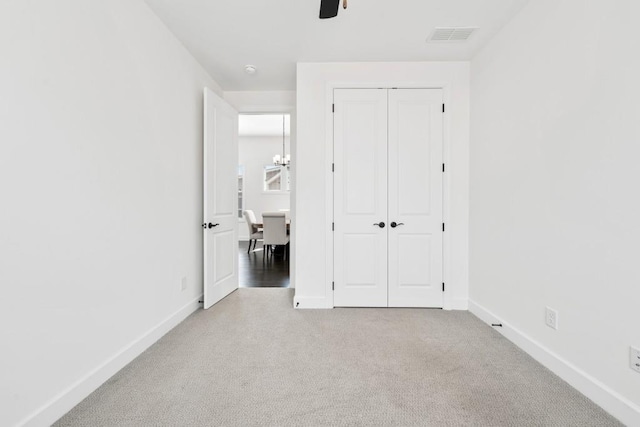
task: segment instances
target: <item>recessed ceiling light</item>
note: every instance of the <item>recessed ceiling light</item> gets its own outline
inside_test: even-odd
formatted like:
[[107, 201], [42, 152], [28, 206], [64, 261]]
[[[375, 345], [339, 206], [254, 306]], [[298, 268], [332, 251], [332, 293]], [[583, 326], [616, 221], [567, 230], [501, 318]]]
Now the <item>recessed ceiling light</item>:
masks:
[[245, 73], [251, 75], [255, 74], [257, 70], [255, 66], [253, 65], [247, 65], [244, 67]]

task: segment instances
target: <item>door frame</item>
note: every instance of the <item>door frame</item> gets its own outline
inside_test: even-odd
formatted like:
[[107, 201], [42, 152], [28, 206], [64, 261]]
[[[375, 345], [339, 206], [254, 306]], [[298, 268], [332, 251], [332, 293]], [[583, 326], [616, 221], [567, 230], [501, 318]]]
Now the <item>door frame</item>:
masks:
[[296, 249], [296, 220], [295, 198], [297, 185], [296, 185], [297, 131], [297, 117], [295, 105], [279, 104], [274, 104], [256, 105], [252, 103], [233, 102], [225, 97], [224, 99], [235, 108], [238, 114], [253, 115], [261, 115], [286, 114], [290, 115], [290, 153], [291, 157], [290, 176], [291, 184], [289, 193], [290, 201], [290, 210], [289, 215], [291, 223], [290, 225], [289, 262], [289, 272], [290, 282], [289, 289], [295, 289]]
[[[325, 107], [327, 112], [325, 124], [325, 148], [327, 155], [325, 159], [325, 193], [326, 197], [325, 202], [327, 223], [325, 225], [325, 238], [328, 248], [325, 264], [328, 280], [326, 284], [326, 293], [329, 297], [330, 308], [335, 308], [333, 287], [334, 277], [334, 234], [332, 227], [334, 220], [334, 176], [332, 170], [334, 155], [334, 118], [333, 109], [334, 89], [391, 89], [395, 88], [410, 89], [438, 89], [442, 90], [444, 104], [449, 106], [451, 98], [451, 88], [448, 82], [415, 82], [409, 83], [393, 81], [375, 81], [369, 82], [355, 81], [353, 82], [328, 82], [325, 91]], [[450, 183], [450, 166], [443, 172], [443, 222], [449, 225], [443, 234], [443, 282], [448, 284], [443, 293], [443, 310], [453, 310], [453, 297], [450, 282], [452, 276], [451, 267], [451, 233], [446, 230], [451, 230], [450, 213], [451, 188]], [[446, 165], [450, 165], [451, 159], [450, 145], [451, 131], [451, 121], [450, 108], [445, 108], [443, 115], [443, 161]]]

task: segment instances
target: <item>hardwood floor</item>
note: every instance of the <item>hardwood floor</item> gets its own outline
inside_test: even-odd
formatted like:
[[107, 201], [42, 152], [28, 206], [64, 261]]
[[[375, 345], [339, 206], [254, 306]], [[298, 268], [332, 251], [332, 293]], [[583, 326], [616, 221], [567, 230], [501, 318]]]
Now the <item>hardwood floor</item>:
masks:
[[238, 253], [239, 259], [239, 287], [261, 287], [288, 288], [290, 283], [289, 272], [289, 262], [288, 257], [285, 261], [282, 254], [275, 254], [263, 260], [263, 254], [261, 242], [256, 245], [256, 249], [247, 254], [248, 242], [239, 242], [239, 249]]

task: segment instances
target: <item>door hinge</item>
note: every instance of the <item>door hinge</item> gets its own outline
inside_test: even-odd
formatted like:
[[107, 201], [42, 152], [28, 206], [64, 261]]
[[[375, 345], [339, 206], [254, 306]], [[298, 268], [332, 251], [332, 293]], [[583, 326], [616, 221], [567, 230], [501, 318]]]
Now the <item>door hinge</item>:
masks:
[[442, 230], [444, 233], [445, 229], [445, 223], [442, 223]]
[[445, 289], [445, 284], [443, 281], [442, 286], [442, 290], [444, 293]]
[[332, 231], [336, 230], [335, 229], [335, 224], [336, 223], [332, 222]]
[[444, 114], [445, 110], [445, 104], [443, 104], [442, 107], [442, 111]]
[[332, 163], [332, 172], [335, 172], [335, 163]]
[[332, 104], [332, 113], [335, 113], [335, 104]]
[[443, 163], [442, 166], [442, 171], [444, 174], [445, 170], [445, 163]]
[[332, 282], [332, 290], [335, 290], [335, 282]]

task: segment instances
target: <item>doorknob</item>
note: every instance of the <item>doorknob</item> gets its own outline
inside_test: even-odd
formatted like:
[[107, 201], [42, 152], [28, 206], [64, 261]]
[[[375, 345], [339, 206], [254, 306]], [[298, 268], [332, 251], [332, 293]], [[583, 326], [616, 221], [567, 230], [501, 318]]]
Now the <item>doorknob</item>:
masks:
[[398, 226], [404, 225], [404, 223], [401, 223], [391, 222], [390, 225], [392, 228], [396, 228]]
[[385, 223], [383, 222], [379, 222], [381, 223], [375, 223], [372, 225], [377, 226], [381, 227], [379, 228], [383, 228], [385, 227]]
[[219, 225], [219, 223], [213, 224], [210, 222], [208, 224], [208, 228], [210, 229], [215, 227]]

